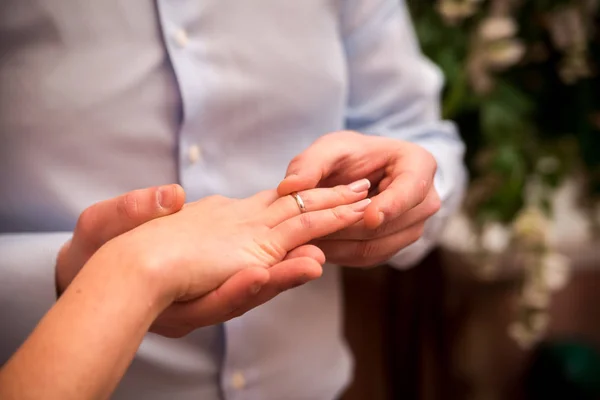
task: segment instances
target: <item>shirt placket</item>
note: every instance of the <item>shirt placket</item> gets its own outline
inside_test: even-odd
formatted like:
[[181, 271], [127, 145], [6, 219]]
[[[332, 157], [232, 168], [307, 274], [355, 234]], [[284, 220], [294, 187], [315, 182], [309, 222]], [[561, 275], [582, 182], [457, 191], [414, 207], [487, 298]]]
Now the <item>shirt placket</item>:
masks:
[[177, 141], [178, 145], [177, 149], [179, 180], [186, 191], [188, 200], [196, 200], [210, 194], [210, 177], [208, 173], [209, 165], [204, 153], [202, 133], [200, 129], [194, 129], [195, 116], [202, 105], [202, 99], [201, 94], [205, 91], [202, 84], [202, 65], [198, 61], [202, 59], [203, 43], [198, 34], [194, 35], [194, 29], [200, 19], [201, 9], [199, 2], [191, 0], [157, 0], [157, 7], [163, 38], [176, 79], [181, 99], [181, 121]]

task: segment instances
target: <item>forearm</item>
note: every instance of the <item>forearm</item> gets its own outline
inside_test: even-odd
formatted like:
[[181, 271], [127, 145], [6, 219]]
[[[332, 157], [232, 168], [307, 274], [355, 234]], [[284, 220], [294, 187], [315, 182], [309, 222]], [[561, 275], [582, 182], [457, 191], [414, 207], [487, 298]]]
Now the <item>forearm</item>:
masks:
[[71, 232], [42, 233], [0, 233], [0, 365], [5, 363], [31, 332], [45, 314], [56, 303], [55, 278], [55, 270], [56, 258], [60, 248], [71, 236]]
[[169, 299], [160, 295], [158, 283], [134, 265], [128, 265], [120, 254], [101, 249], [87, 264], [55, 305], [41, 321], [27, 340], [0, 371], [0, 397], [4, 399], [96, 399], [109, 397], [125, 372], [145, 334], [156, 317], [169, 303]]

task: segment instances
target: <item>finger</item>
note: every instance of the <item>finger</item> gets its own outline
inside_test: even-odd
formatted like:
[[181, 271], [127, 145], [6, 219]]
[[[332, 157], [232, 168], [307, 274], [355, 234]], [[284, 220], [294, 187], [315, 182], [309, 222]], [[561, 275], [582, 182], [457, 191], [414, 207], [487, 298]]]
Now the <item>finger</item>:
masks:
[[285, 258], [285, 260], [296, 258], [305, 257], [312, 258], [320, 264], [324, 264], [326, 260], [325, 256], [321, 249], [316, 246], [312, 245], [303, 245], [288, 252]]
[[297, 287], [319, 278], [322, 274], [322, 265], [311, 257], [298, 257], [285, 260], [275, 265], [268, 270], [270, 274], [270, 279], [255, 299], [232, 313], [228, 318], [229, 319], [242, 315], [250, 310], [259, 306], [272, 299], [283, 292]]
[[335, 207], [340, 205], [351, 204], [365, 198], [371, 185], [367, 179], [362, 179], [347, 185], [340, 185], [333, 188], [320, 188], [303, 191], [298, 193], [300, 200], [304, 206], [304, 210], [301, 209], [297, 199], [293, 195], [288, 195], [281, 197], [268, 207], [264, 214], [267, 226], [273, 227], [288, 219], [298, 215], [303, 212], [307, 212], [321, 210]]
[[175, 213], [181, 209], [185, 201], [185, 193], [182, 187], [176, 184], [168, 185], [131, 191], [121, 196], [94, 204], [88, 208], [81, 214], [74, 232], [73, 247], [94, 251], [109, 240], [138, 226], [153, 219]]
[[378, 227], [374, 229], [367, 228], [363, 219], [349, 227], [331, 234], [321, 239], [326, 240], [362, 240], [379, 238], [391, 235], [401, 231], [409, 227], [425, 221], [439, 211], [441, 204], [440, 199], [436, 191], [433, 188], [428, 195], [424, 202], [393, 220], [389, 220]]
[[[321, 183], [326, 181], [333, 185], [350, 182], [362, 178], [371, 178], [373, 173], [383, 167], [389, 161], [382, 154], [389, 146], [385, 147], [385, 141], [373, 136], [369, 136], [367, 141], [365, 135], [349, 131], [342, 131], [328, 134], [321, 137], [291, 161], [287, 169], [285, 178], [277, 188], [279, 195], [283, 196], [295, 192], [315, 188]], [[335, 179], [339, 171], [344, 171], [339, 176]]]
[[256, 204], [257, 206], [266, 207], [270, 206], [272, 204], [280, 197], [276, 190], [273, 189], [269, 190], [265, 190], [257, 193], [246, 200], [249, 200]]
[[279, 195], [284, 196], [294, 192], [315, 188], [321, 180], [329, 175], [337, 163], [346, 153], [340, 145], [339, 140], [331, 140], [332, 135], [325, 135], [317, 140], [310, 146], [292, 160], [288, 166], [285, 179], [279, 185], [277, 189]]
[[395, 234], [377, 239], [362, 241], [364, 240], [321, 240], [313, 242], [325, 253], [328, 261], [339, 265], [359, 267], [368, 267], [378, 265], [387, 261], [399, 251], [415, 242], [422, 236], [424, 228], [424, 223], [420, 223]]
[[277, 247], [288, 251], [315, 239], [352, 225], [363, 217], [364, 211], [370, 203], [371, 199], [364, 199], [356, 203], [349, 205], [344, 205], [328, 209], [304, 213], [283, 222], [272, 229], [268, 238]]
[[258, 294], [270, 279], [270, 274], [265, 268], [248, 268], [238, 272], [232, 276], [218, 288], [198, 299], [173, 304], [159, 316], [155, 322], [153, 331], [162, 334], [159, 327], [177, 327], [191, 330], [225, 321], [230, 314], [256, 299]]
[[[261, 268], [249, 268], [239, 272], [227, 280], [221, 287], [199, 299], [183, 303], [175, 303], [159, 316], [150, 331], [169, 337], [179, 337], [199, 328], [224, 322], [241, 315], [250, 310], [270, 300], [284, 291], [316, 279], [322, 275], [322, 266], [312, 258], [304, 257], [299, 257], [283, 261], [275, 265], [268, 270]], [[256, 291], [255, 284], [262, 285], [260, 290]]]
[[431, 155], [424, 150], [412, 156], [402, 157], [394, 169], [401, 172], [388, 174], [394, 178], [390, 182], [385, 180], [381, 183], [387, 187], [376, 196], [372, 198], [373, 201], [370, 207], [366, 210], [364, 219], [366, 227], [375, 228], [379, 226], [386, 220], [392, 220], [398, 217], [404, 213], [422, 203], [433, 186], [433, 181], [437, 166], [435, 161]]

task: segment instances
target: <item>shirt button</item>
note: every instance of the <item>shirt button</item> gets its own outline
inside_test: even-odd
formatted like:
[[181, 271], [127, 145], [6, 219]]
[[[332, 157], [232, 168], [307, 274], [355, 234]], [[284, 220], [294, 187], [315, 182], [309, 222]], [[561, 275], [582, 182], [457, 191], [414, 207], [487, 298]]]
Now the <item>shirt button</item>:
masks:
[[232, 375], [231, 382], [231, 383], [234, 389], [239, 390], [243, 389], [244, 388], [246, 384], [246, 380], [244, 376], [241, 372], [236, 372]]
[[185, 48], [189, 42], [189, 38], [185, 30], [181, 29], [178, 29], [174, 34], [174, 39], [176, 44], [181, 48]]
[[194, 164], [201, 160], [201, 156], [202, 158], [200, 146], [196, 145], [191, 145], [188, 151], [188, 156], [190, 163]]

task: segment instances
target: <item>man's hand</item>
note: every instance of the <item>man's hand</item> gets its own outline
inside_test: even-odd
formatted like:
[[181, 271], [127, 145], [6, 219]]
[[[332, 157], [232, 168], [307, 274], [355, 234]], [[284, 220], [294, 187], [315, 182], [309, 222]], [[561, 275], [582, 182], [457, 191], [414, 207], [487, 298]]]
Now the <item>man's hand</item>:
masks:
[[77, 222], [72, 239], [63, 245], [57, 258], [56, 271], [57, 294], [61, 294], [71, 282], [90, 257], [103, 245], [110, 240], [151, 220], [178, 212], [183, 207], [185, 200], [185, 193], [179, 185], [169, 185], [132, 191], [121, 196], [94, 204], [83, 211]]
[[440, 199], [433, 185], [437, 164], [432, 155], [422, 147], [411, 143], [389, 138], [363, 135], [353, 132], [343, 131], [326, 135], [317, 140], [306, 150], [293, 159], [289, 165], [285, 178], [277, 188], [280, 195], [316, 187], [328, 187], [367, 178], [374, 184], [371, 188], [372, 202], [366, 210], [363, 220], [353, 226], [323, 238], [314, 243], [323, 250], [329, 262], [341, 265], [362, 267], [378, 265], [387, 261], [399, 251], [418, 240], [422, 235], [426, 220], [440, 209]]
[[[322, 273], [321, 264], [325, 261], [321, 251], [311, 246], [303, 246], [289, 253], [284, 261], [270, 269], [258, 268], [246, 268], [233, 275], [217, 289], [198, 299], [173, 304], [162, 313], [152, 326], [151, 331], [170, 337], [180, 337], [199, 327], [220, 323], [240, 315], [274, 297], [284, 291], [319, 277]], [[82, 213], [77, 223], [73, 238], [64, 245], [57, 258], [56, 275], [58, 294], [62, 293], [93, 254], [108, 241], [145, 223], [177, 212], [182, 209], [185, 199], [185, 193], [179, 185], [168, 185], [133, 191], [119, 197], [94, 204]]]

